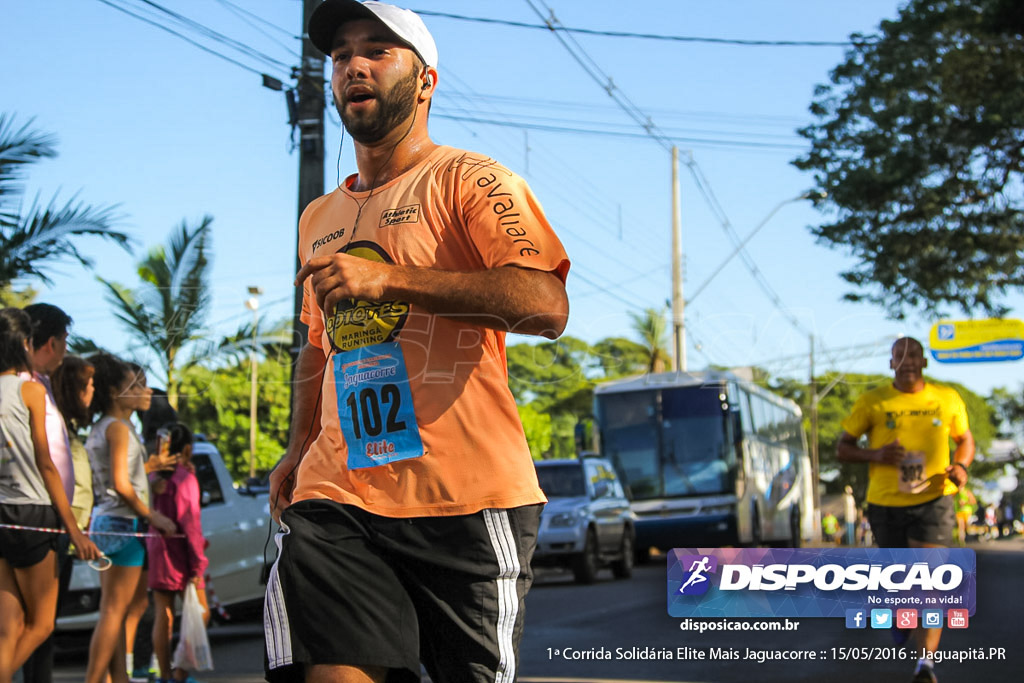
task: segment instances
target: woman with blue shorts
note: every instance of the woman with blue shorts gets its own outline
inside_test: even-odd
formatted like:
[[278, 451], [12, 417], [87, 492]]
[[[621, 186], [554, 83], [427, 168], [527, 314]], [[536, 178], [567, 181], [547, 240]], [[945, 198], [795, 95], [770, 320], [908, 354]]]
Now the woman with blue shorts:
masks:
[[91, 525], [91, 536], [113, 565], [102, 574], [99, 619], [91, 639], [86, 677], [87, 683], [102, 683], [109, 671], [111, 683], [129, 683], [125, 665], [125, 641], [123, 627], [128, 608], [141, 580], [145, 555], [143, 539], [131, 534], [142, 533], [149, 526], [166, 535], [177, 531], [174, 522], [150, 507], [149, 486], [145, 468], [146, 452], [139, 436], [129, 420], [134, 411], [148, 409], [153, 391], [147, 387], [145, 374], [135, 370], [112, 355], [101, 352], [88, 358], [95, 368], [94, 381], [95, 390], [91, 410], [102, 418], [93, 426], [86, 443], [93, 474], [93, 489], [96, 502]]

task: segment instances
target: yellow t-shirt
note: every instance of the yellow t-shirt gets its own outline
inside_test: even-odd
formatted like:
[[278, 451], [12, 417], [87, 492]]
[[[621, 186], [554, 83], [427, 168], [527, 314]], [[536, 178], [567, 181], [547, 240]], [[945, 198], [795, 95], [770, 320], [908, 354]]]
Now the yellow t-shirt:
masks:
[[[544, 502], [513, 396], [508, 387], [504, 332], [452, 320], [402, 301], [371, 302], [344, 300], [326, 321], [306, 280], [302, 319], [309, 327], [309, 342], [329, 355], [322, 385], [321, 433], [310, 447], [299, 468], [293, 500], [328, 499], [392, 517], [456, 515]], [[351, 191], [352, 177], [342, 187], [312, 202], [299, 220], [299, 259], [342, 252], [389, 263], [467, 272], [512, 265], [554, 273], [564, 282], [569, 268], [568, 257], [525, 181], [485, 156], [440, 146], [424, 161], [392, 181], [367, 193]], [[353, 468], [348, 441], [354, 442], [352, 457], [387, 457], [394, 444], [386, 441], [358, 441], [368, 430], [380, 435], [385, 422], [419, 433], [415, 453], [404, 459]], [[399, 380], [385, 392], [367, 396], [349, 386], [364, 378], [396, 373], [379, 355], [348, 361], [353, 352], [396, 342], [408, 381]], [[415, 414], [397, 412], [397, 407], [408, 410], [407, 391]]]
[[858, 399], [850, 416], [842, 422], [842, 428], [854, 437], [868, 434], [868, 448], [879, 448], [898, 438], [909, 455], [900, 466], [869, 462], [869, 482], [866, 498], [869, 503], [897, 507], [921, 504], [956, 492], [958, 488], [946, 477], [945, 470], [950, 464], [949, 438], [962, 436], [969, 428], [965, 405], [958, 393], [952, 389], [927, 383], [921, 392], [904, 393], [889, 385], [867, 392]]

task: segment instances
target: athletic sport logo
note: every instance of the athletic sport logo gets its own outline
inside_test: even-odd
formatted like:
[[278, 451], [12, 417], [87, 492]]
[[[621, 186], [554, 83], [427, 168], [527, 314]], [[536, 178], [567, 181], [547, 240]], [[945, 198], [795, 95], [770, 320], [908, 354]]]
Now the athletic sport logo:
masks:
[[681, 595], [702, 595], [707, 592], [711, 584], [708, 574], [713, 574], [717, 571], [718, 563], [718, 558], [712, 555], [690, 555], [679, 558], [680, 565], [688, 570], [684, 580], [678, 591]]
[[383, 228], [400, 224], [405, 224], [418, 223], [420, 214], [420, 205], [416, 204], [387, 210], [382, 212], [380, 221], [379, 228]]

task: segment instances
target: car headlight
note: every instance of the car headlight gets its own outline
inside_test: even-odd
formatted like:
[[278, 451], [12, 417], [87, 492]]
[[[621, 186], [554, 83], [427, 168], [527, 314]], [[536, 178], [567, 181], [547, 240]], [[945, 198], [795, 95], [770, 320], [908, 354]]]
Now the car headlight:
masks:
[[570, 527], [575, 526], [579, 515], [579, 512], [563, 512], [552, 515], [549, 522], [549, 527]]

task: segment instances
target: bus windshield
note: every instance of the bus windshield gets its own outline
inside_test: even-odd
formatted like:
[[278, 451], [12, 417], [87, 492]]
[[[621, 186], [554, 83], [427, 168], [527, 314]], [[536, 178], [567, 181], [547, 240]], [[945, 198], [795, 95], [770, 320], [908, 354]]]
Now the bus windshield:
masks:
[[[732, 447], [727, 443], [726, 416], [719, 386], [695, 386], [599, 396], [602, 450], [619, 468], [634, 500], [725, 493], [732, 492], [732, 482], [729, 471], [734, 459]], [[663, 457], [659, 463], [659, 443]]]

